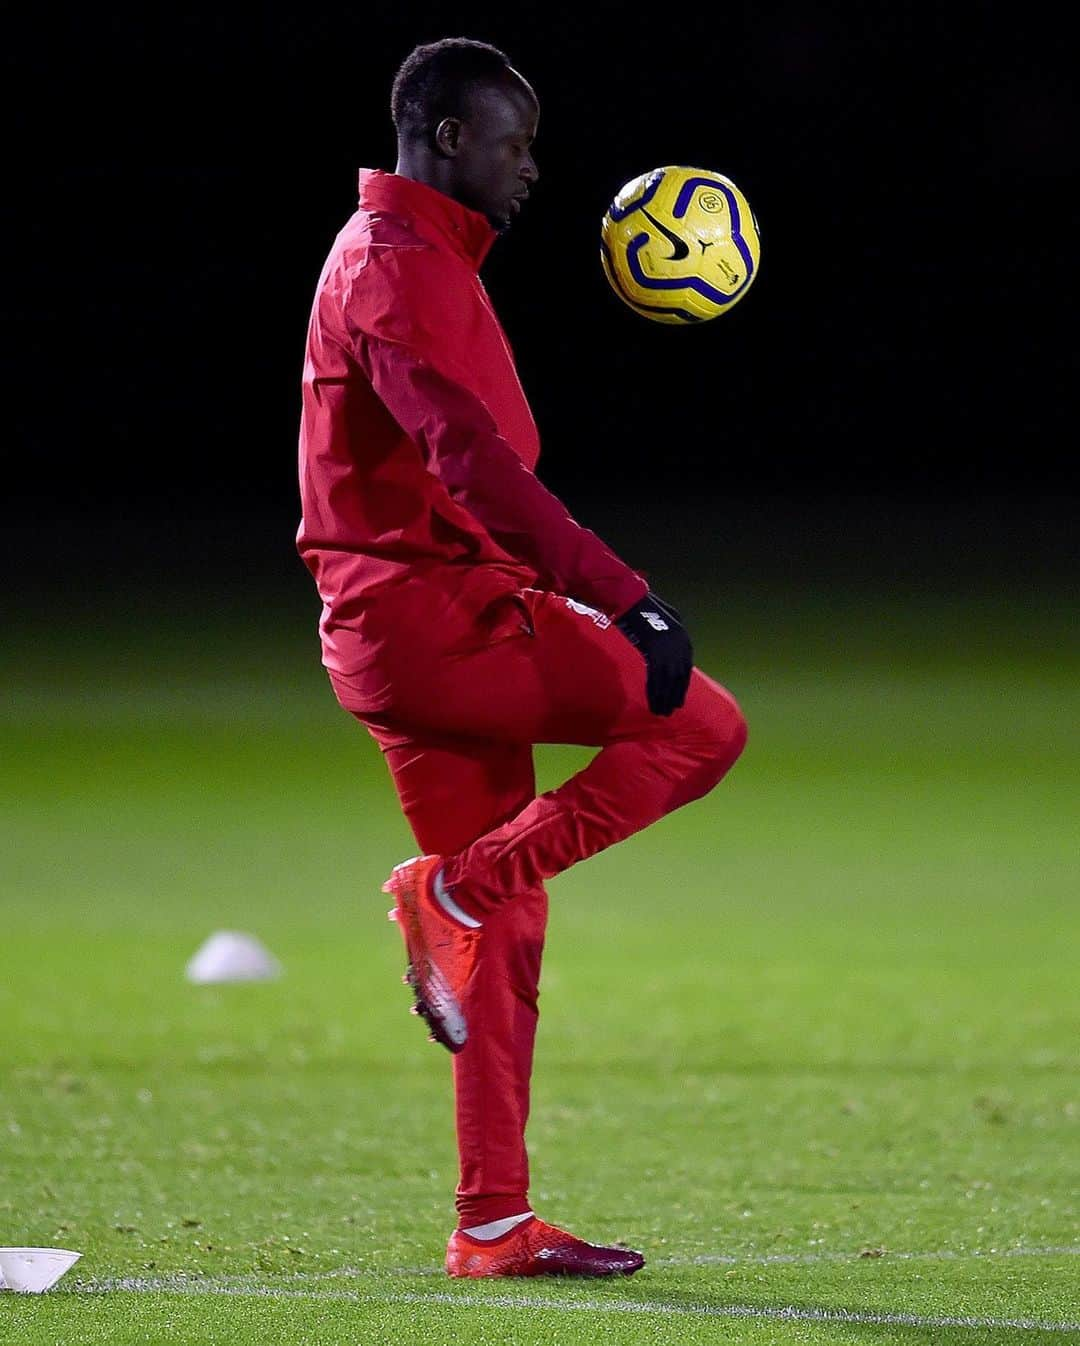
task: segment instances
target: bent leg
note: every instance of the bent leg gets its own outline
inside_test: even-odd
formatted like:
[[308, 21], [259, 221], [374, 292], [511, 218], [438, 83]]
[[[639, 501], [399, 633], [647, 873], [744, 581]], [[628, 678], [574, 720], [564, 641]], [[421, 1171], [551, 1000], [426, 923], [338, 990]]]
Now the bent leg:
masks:
[[562, 786], [524, 805], [516, 814], [453, 852], [443, 849], [446, 882], [461, 889], [467, 911], [486, 918], [512, 897], [632, 834], [713, 788], [738, 758], [746, 741], [746, 723], [732, 694], [698, 670], [693, 672], [685, 705], [668, 718], [650, 712], [645, 695], [645, 664], [640, 654], [604, 616], [556, 595], [527, 589], [516, 600], [527, 608], [529, 622], [522, 627], [519, 607], [508, 603], [502, 624], [491, 624], [474, 646], [459, 648], [437, 666], [437, 696], [421, 698], [406, 685], [398, 715], [504, 741], [595, 744], [602, 749], [591, 763]]
[[530, 801], [520, 812], [448, 858], [443, 875], [452, 887], [460, 885], [467, 909], [486, 920], [518, 892], [555, 875], [653, 823], [670, 812], [706, 794], [723, 778], [740, 754], [746, 740], [746, 724], [736, 703], [726, 690], [695, 669], [684, 707], [673, 715], [664, 730], [616, 740], [603, 748], [584, 769], [560, 786]]

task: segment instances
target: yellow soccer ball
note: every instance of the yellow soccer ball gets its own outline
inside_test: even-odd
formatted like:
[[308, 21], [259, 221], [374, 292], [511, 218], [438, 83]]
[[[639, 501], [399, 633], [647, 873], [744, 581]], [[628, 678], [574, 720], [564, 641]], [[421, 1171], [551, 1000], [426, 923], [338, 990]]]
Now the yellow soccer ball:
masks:
[[730, 179], [719, 173], [685, 166], [665, 166], [648, 172], [624, 184], [604, 216], [601, 231], [601, 257], [606, 277], [619, 298], [636, 312], [653, 321], [682, 325], [699, 324], [727, 311], [744, 296], [758, 273], [760, 250], [758, 224], [744, 194]]

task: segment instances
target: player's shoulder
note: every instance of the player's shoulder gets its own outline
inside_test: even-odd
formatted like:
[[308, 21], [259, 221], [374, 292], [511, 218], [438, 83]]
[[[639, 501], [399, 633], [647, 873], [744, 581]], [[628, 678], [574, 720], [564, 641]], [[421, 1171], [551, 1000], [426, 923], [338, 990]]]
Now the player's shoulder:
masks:
[[376, 212], [357, 211], [339, 234], [335, 246], [342, 268], [358, 279], [366, 271], [390, 273], [405, 278], [415, 276], [426, 283], [434, 276], [451, 277], [460, 269], [456, 264], [457, 259], [418, 232], [407, 217]]
[[475, 277], [457, 257], [411, 228], [408, 221], [396, 216], [358, 212], [337, 237], [326, 279], [326, 286], [341, 308], [347, 329], [388, 335], [400, 339], [428, 329], [435, 331], [459, 320], [475, 305]]

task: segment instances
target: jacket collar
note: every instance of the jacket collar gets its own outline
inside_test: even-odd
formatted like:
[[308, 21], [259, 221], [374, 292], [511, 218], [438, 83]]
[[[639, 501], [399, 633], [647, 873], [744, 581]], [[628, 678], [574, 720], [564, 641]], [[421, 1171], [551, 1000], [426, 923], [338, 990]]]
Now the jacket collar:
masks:
[[484, 216], [424, 183], [381, 170], [359, 169], [359, 207], [365, 210], [377, 210], [409, 219], [424, 237], [437, 244], [448, 245], [478, 271], [499, 234]]

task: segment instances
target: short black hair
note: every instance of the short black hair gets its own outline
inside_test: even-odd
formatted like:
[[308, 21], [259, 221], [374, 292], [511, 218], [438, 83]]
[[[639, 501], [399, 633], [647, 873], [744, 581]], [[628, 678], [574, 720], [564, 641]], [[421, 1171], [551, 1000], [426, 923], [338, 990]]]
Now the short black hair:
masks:
[[512, 67], [506, 54], [491, 44], [457, 36], [417, 46], [402, 63], [394, 79], [391, 97], [391, 114], [400, 140], [415, 140], [433, 132], [445, 117], [464, 118], [467, 114], [470, 95], [478, 85], [503, 83]]

